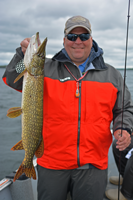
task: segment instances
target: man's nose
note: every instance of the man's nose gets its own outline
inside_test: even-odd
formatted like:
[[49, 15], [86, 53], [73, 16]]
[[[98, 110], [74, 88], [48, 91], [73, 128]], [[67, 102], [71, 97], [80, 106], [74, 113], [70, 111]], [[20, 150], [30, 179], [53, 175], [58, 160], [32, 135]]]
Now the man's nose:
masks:
[[79, 38], [81, 37], [77, 37], [76, 41], [74, 42], [77, 43], [82, 43], [81, 39]]

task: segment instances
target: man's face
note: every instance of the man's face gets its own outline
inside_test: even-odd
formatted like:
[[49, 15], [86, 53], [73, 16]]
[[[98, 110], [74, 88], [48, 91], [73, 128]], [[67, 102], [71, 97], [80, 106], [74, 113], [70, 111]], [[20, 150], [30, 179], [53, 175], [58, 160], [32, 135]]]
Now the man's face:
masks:
[[[72, 61], [73, 62], [78, 66], [84, 62], [85, 62], [85, 61], [88, 57], [90, 53], [92, 45], [92, 38], [91, 36], [88, 40], [84, 41], [81, 41], [79, 37], [78, 37], [76, 41], [71, 41], [66, 38], [68, 37], [65, 37], [64, 40], [64, 46], [68, 54]], [[70, 33], [78, 34], [87, 33], [88, 33], [87, 30], [81, 27], [76, 27], [78, 28], [74, 28]]]

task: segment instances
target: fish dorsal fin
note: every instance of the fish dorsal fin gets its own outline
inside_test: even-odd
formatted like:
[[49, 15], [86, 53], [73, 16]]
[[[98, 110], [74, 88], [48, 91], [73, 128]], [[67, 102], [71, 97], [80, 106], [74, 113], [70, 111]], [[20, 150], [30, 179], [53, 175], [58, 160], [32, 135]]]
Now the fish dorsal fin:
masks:
[[20, 141], [11, 148], [12, 151], [19, 150], [23, 150], [24, 149], [23, 144], [21, 139]]
[[37, 149], [35, 153], [35, 156], [38, 158], [42, 157], [44, 150], [43, 138], [40, 143], [38, 148]]

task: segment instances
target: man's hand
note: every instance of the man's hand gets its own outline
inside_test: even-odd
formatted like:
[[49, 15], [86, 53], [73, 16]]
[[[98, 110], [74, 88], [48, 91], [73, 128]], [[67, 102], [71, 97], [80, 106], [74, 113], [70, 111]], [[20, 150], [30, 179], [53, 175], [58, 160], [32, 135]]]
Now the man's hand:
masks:
[[129, 133], [125, 130], [122, 130], [122, 137], [121, 134], [121, 129], [119, 129], [114, 132], [114, 136], [117, 141], [116, 144], [116, 148], [120, 149], [119, 150], [119, 151], [123, 151], [125, 149], [129, 146], [131, 142], [131, 138]]
[[22, 51], [25, 56], [25, 53], [30, 41], [30, 38], [26, 38], [20, 43], [22, 50]]

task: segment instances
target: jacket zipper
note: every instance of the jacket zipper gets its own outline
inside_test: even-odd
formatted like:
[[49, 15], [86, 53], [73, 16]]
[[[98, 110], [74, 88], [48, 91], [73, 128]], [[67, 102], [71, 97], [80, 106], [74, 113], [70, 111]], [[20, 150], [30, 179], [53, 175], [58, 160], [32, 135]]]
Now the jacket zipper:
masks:
[[78, 120], [78, 130], [77, 145], [77, 163], [79, 168], [80, 166], [80, 158], [79, 151], [80, 153], [79, 149], [80, 137], [80, 125], [81, 111], [81, 80], [84, 78], [88, 71], [86, 71], [84, 75], [78, 79], [76, 79], [76, 78], [68, 68], [66, 65], [64, 65], [65, 67], [68, 71], [73, 77], [76, 81], [76, 86], [75, 97], [79, 98], [79, 105]]
[[[80, 137], [80, 123], [81, 119], [80, 121], [81, 117], [81, 95], [79, 97], [79, 106], [78, 119], [78, 132], [77, 145], [77, 163], [80, 168], [80, 156], [79, 151], [80, 153], [79, 149]], [[79, 82], [79, 93], [81, 94], [81, 82]]]

